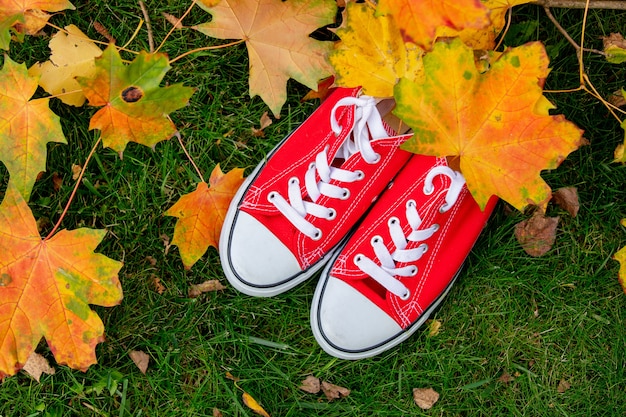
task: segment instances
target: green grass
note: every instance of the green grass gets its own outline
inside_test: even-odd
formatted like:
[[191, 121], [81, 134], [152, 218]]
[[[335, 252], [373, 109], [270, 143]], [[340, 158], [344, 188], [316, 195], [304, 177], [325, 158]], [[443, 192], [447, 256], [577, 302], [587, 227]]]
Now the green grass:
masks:
[[[225, 280], [214, 248], [188, 272], [183, 269], [176, 247], [166, 252], [163, 236], [171, 238], [175, 219], [162, 215], [181, 195], [194, 189], [198, 178], [176, 140], [159, 143], [154, 151], [131, 143], [121, 159], [113, 151], [100, 149], [84, 177], [95, 187], [81, 187], [62, 226], [71, 229], [81, 226], [105, 228], [110, 232], [98, 251], [123, 262], [124, 303], [114, 308], [94, 307], [106, 325], [106, 341], [97, 347], [99, 363], [84, 373], [59, 366], [54, 376], [45, 375], [39, 384], [23, 373], [4, 380], [0, 386], [0, 416], [211, 416], [215, 406], [226, 416], [253, 416], [241, 401], [241, 390], [226, 376], [228, 372], [242, 379], [237, 384], [255, 397], [274, 416], [626, 416], [626, 300], [617, 280], [618, 264], [610, 258], [626, 241], [626, 232], [618, 223], [626, 214], [626, 167], [611, 163], [615, 146], [623, 140], [623, 132], [600, 104], [584, 93], [548, 95], [562, 113], [585, 129], [589, 145], [572, 154], [558, 169], [543, 175], [552, 187], [577, 186], [581, 197], [581, 213], [575, 218], [552, 206], [549, 213], [562, 217], [555, 246], [544, 258], [529, 258], [512, 237], [514, 225], [527, 216], [499, 206], [469, 258], [460, 279], [434, 317], [443, 323], [440, 333], [431, 337], [421, 330], [402, 345], [374, 358], [353, 362], [335, 359], [323, 353], [312, 338], [308, 320], [314, 280], [278, 297], [256, 300], [230, 289], [193, 299], [187, 298], [188, 285], [210, 279]], [[317, 103], [299, 103], [306, 89], [290, 82], [289, 99], [280, 119], [266, 129], [266, 138], [255, 138], [250, 131], [267, 108], [258, 98], [248, 98], [246, 52], [243, 45], [177, 61], [167, 76], [167, 82], [181, 82], [197, 88], [189, 106], [173, 114], [187, 147], [206, 178], [218, 162], [224, 171], [237, 167], [252, 168], [273, 146], [312, 112]], [[30, 204], [36, 216], [50, 219], [42, 233], [49, 230], [60, 214], [72, 189], [71, 164], [83, 164], [98, 135], [86, 129], [91, 108], [73, 109], [52, 101], [53, 110], [60, 115], [69, 145], [49, 145], [48, 170], [37, 184]], [[553, 69], [545, 87], [552, 90], [577, 87], [577, 69], [574, 51], [536, 6], [518, 8], [507, 43], [512, 46], [536, 39], [547, 43]], [[94, 0], [53, 18], [56, 25], [76, 24], [94, 38], [99, 38], [89, 22], [100, 21], [123, 44], [130, 38], [142, 14], [135, 2]], [[606, 64], [601, 57], [586, 55], [585, 62], [592, 80], [604, 95], [625, 86], [626, 67]], [[590, 14], [586, 45], [601, 48], [599, 36], [625, 30], [625, 13], [593, 10]], [[320, 395], [307, 394], [297, 388], [309, 373], [352, 390], [349, 397], [329, 403]], [[48, 37], [29, 37], [24, 44], [13, 43], [9, 57], [28, 64], [46, 59]], [[172, 57], [213, 41], [195, 31], [175, 31], [163, 49]], [[169, 29], [159, 13], [183, 14], [184, 2], [148, 2], [157, 44]], [[431, 411], [423, 412], [412, 401], [413, 387], [433, 387], [442, 397]], [[555, 15], [576, 39], [580, 36], [582, 11], [554, 10]], [[127, 353], [141, 349], [151, 356], [148, 374], [140, 374]], [[148, 47], [144, 28], [129, 47], [137, 50]], [[52, 189], [52, 174], [56, 172], [65, 180], [59, 192]], [[208, 15], [196, 8], [188, 22], [201, 23]], [[54, 362], [44, 342], [36, 350]], [[158, 295], [153, 284], [156, 276], [166, 288]], [[564, 392], [558, 392], [561, 379], [572, 385]], [[514, 377], [509, 383], [499, 379], [504, 373]]]

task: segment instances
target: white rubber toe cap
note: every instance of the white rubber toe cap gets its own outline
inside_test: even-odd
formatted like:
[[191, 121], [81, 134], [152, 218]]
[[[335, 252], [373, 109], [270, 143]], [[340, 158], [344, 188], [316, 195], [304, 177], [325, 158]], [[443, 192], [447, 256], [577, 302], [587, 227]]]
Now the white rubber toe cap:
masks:
[[294, 277], [302, 273], [299, 263], [289, 249], [271, 232], [262, 224], [249, 214], [239, 211], [236, 218], [227, 235], [229, 240], [221, 252], [223, 266], [226, 277], [235, 288], [246, 294], [256, 296], [270, 296], [280, 293], [297, 284], [297, 282], [293, 283]]
[[320, 346], [328, 353], [336, 357], [344, 359], [358, 359], [373, 356], [398, 343], [405, 338], [402, 328], [388, 315], [368, 299], [348, 284], [343, 281], [330, 276], [326, 282], [320, 282], [314, 296], [311, 316], [312, 330]]

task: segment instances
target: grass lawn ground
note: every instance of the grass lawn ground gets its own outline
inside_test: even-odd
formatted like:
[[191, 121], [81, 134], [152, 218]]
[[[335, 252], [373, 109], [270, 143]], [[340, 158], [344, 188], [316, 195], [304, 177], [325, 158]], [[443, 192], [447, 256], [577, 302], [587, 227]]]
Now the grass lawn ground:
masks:
[[[98, 251], [125, 263], [120, 276], [124, 290], [124, 303], [114, 308], [94, 307], [105, 323], [107, 340], [96, 348], [99, 362], [84, 373], [58, 365], [55, 375], [44, 375], [38, 384], [23, 372], [0, 383], [0, 416], [212, 416], [215, 407], [226, 416], [254, 416], [241, 400], [241, 391], [226, 374], [241, 378], [237, 385], [255, 397], [272, 416], [626, 416], [626, 298], [617, 281], [618, 263], [610, 258], [626, 241], [626, 230], [618, 223], [626, 214], [626, 167], [612, 163], [614, 149], [625, 135], [603, 106], [585, 93], [547, 94], [558, 105], [558, 111], [584, 129], [591, 144], [572, 154], [558, 169], [543, 175], [552, 187], [576, 186], [582, 206], [576, 219], [551, 206], [549, 214], [561, 216], [556, 243], [546, 256], [534, 259], [525, 254], [513, 236], [514, 225], [528, 216], [509, 210], [501, 203], [471, 254], [456, 286], [434, 316], [443, 326], [434, 337], [422, 330], [398, 347], [375, 358], [353, 362], [335, 359], [322, 352], [313, 339], [308, 321], [315, 279], [277, 298], [254, 299], [230, 289], [193, 298], [187, 296], [189, 285], [211, 279], [225, 280], [214, 248], [188, 272], [183, 269], [176, 247], [165, 252], [165, 241], [172, 236], [175, 219], [162, 214], [184, 193], [191, 191], [199, 179], [175, 139], [158, 144], [155, 150], [131, 144], [121, 160], [112, 150], [99, 149], [84, 178], [94, 187], [81, 187], [62, 226], [68, 229], [83, 226], [105, 228], [110, 232]], [[246, 49], [243, 45], [184, 58], [175, 63], [165, 79], [198, 88], [189, 106], [173, 114], [188, 149], [206, 178], [218, 162], [224, 171], [245, 166], [247, 174], [268, 151], [315, 109], [317, 102], [299, 102], [307, 89], [289, 82], [289, 100], [280, 118], [267, 128], [265, 139], [251, 135], [266, 107], [258, 98], [248, 97]], [[69, 145], [49, 144], [48, 170], [37, 184], [30, 203], [45, 232], [57, 220], [73, 187], [71, 165], [82, 165], [99, 133], [87, 129], [91, 108], [74, 109], [51, 100], [52, 109], [60, 115]], [[576, 88], [578, 76], [575, 51], [535, 5], [518, 8], [506, 43], [513, 46], [536, 39], [547, 43], [553, 69], [545, 89]], [[100, 21], [122, 45], [130, 39], [142, 15], [136, 1], [96, 1], [76, 2], [77, 10], [58, 15], [51, 21], [61, 27], [73, 22], [93, 38], [100, 39], [92, 24]], [[585, 55], [591, 80], [604, 96], [626, 85], [626, 66], [607, 64], [601, 56]], [[601, 36], [626, 30], [626, 13], [613, 11], [591, 11], [589, 17], [586, 45], [601, 49]], [[9, 55], [14, 61], [30, 64], [48, 59], [47, 37], [30, 37], [22, 44], [13, 42]], [[182, 15], [188, 1], [147, 1], [157, 44], [170, 28], [160, 12]], [[349, 396], [329, 403], [324, 396], [305, 393], [297, 387], [310, 374], [352, 390]], [[175, 31], [163, 49], [172, 57], [214, 41], [193, 30]], [[421, 411], [412, 400], [412, 388], [431, 387], [442, 395], [430, 411]], [[556, 17], [575, 39], [580, 37], [582, 10], [553, 10]], [[142, 350], [150, 356], [150, 367], [144, 376], [128, 357], [131, 350]], [[145, 27], [130, 45], [134, 50], [148, 49]], [[207, 14], [196, 8], [185, 23], [190, 25], [207, 21]], [[64, 178], [62, 187], [56, 192], [52, 185], [53, 172]], [[43, 341], [37, 351], [54, 361]], [[161, 295], [155, 290], [155, 276], [165, 288]], [[7, 172], [1, 167], [2, 184], [6, 186]]]

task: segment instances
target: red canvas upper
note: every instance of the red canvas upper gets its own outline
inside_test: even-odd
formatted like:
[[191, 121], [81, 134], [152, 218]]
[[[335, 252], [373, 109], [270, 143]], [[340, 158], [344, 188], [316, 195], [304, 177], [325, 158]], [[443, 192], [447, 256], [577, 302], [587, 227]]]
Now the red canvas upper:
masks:
[[[445, 290], [454, 278], [471, 249], [494, 208], [497, 198], [493, 197], [482, 212], [465, 185], [452, 209], [442, 214], [439, 210], [445, 202], [445, 197], [452, 180], [444, 175], [438, 175], [433, 179], [434, 191], [431, 195], [424, 195], [423, 188], [427, 174], [434, 166], [447, 166], [446, 159], [414, 155], [402, 170], [401, 174], [394, 180], [393, 186], [382, 195], [362, 223], [361, 229], [367, 228], [367, 232], [356, 233], [347, 243], [330, 270], [330, 275], [344, 281], [364, 295], [390, 316], [403, 328], [410, 326]], [[411, 249], [425, 243], [429, 248], [420, 259], [413, 263], [418, 269], [417, 275], [410, 277], [396, 277], [411, 291], [407, 301], [387, 290], [357, 267], [354, 261], [356, 255], [361, 254], [379, 263], [370, 242], [373, 236], [379, 235], [391, 253], [395, 250], [389, 231], [388, 220], [392, 217], [399, 219], [406, 236], [412, 231], [406, 219], [406, 204], [407, 200], [414, 200], [422, 223], [419, 229], [425, 229], [436, 223], [441, 227], [432, 236], [422, 242], [410, 242], [406, 249]], [[398, 267], [409, 264], [397, 263]]]
[[293, 252], [303, 270], [318, 261], [334, 247], [349, 231], [410, 157], [410, 153], [399, 149], [399, 145], [412, 135], [398, 136], [386, 125], [389, 137], [371, 141], [374, 151], [382, 156], [380, 162], [373, 164], [366, 163], [358, 152], [353, 155], [341, 165], [342, 169], [353, 171], [361, 170], [365, 175], [363, 180], [347, 183], [332, 180], [330, 184], [337, 184], [350, 191], [350, 198], [343, 200], [321, 196], [315, 203], [336, 209], [337, 215], [334, 221], [307, 215], [306, 219], [322, 231], [322, 239], [314, 240], [304, 235], [287, 220], [268, 199], [269, 192], [277, 192], [286, 198], [288, 194], [288, 184], [291, 177], [300, 178], [302, 196], [306, 195], [303, 177], [318, 154], [328, 147], [327, 155], [334, 155], [350, 133], [355, 117], [354, 106], [342, 106], [335, 114], [335, 118], [343, 129], [337, 137], [331, 129], [330, 124], [331, 112], [334, 106], [342, 97], [358, 97], [360, 88], [350, 89], [338, 88], [322, 103], [319, 109], [285, 140], [270, 157], [269, 161], [252, 182], [239, 208], [259, 221]]

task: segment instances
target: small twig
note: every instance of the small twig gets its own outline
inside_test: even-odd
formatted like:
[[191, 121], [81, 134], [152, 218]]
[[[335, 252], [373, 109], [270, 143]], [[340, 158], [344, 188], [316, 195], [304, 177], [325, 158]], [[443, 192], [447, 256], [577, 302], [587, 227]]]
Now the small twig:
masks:
[[128, 46], [135, 38], [138, 34], [140, 30], [144, 23], [144, 19], [140, 19], [140, 21], [135, 31], [131, 37], [122, 48], [119, 49], [125, 50]]
[[208, 46], [197, 48], [186, 52], [176, 57], [169, 61], [170, 65], [175, 62], [184, 57], [197, 52], [208, 50], [213, 50], [220, 49], [240, 44], [246, 41], [242, 39], [235, 41], [229, 43], [220, 45]]
[[73, 190], [68, 200], [60, 217], [57, 221], [50, 233], [45, 237], [44, 242], [51, 238], [58, 229], [68, 210], [76, 194], [78, 188], [82, 182], [83, 177], [89, 162], [96, 150], [101, 140], [100, 136], [92, 148], [87, 158], [84, 163], [80, 173], [77, 179]]
[[605, 52], [599, 50], [587, 48], [582, 48], [568, 33], [560, 24], [553, 15], [548, 7], [544, 6], [544, 9], [547, 16], [555, 26], [558, 30], [575, 49], [578, 55], [580, 55], [581, 50], [587, 52], [599, 54], [605, 56]]
[[144, 16], [144, 19], [146, 23], [147, 33], [148, 31], [148, 37], [149, 49], [152, 54], [154, 51], [154, 43], [153, 36], [150, 19], [149, 16], [147, 9], [143, 1], [139, 0], [139, 2], [138, 2]]
[[623, 0], [596, 0], [590, 1], [588, 5], [586, 0], [536, 0], [531, 3], [550, 8], [584, 9], [584, 8], [595, 9], [603, 9], [626, 10], [626, 2]]
[[203, 178], [202, 172], [201, 172], [188, 152], [182, 141], [182, 138], [178, 130], [175, 134], [181, 146], [186, 156], [196, 171], [199, 177], [202, 182], [205, 182]]
[[[176, 29], [178, 25], [174, 24], [173, 26], [162, 41], [160, 45], [158, 47], [155, 52], [158, 52], [164, 45], [166, 41], [169, 37]], [[189, 14], [196, 3], [196, 0], [192, 0], [191, 5], [189, 7], [182, 16], [178, 19], [178, 23], [182, 22], [183, 19]]]

